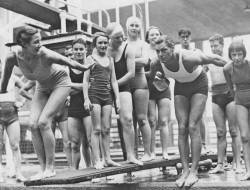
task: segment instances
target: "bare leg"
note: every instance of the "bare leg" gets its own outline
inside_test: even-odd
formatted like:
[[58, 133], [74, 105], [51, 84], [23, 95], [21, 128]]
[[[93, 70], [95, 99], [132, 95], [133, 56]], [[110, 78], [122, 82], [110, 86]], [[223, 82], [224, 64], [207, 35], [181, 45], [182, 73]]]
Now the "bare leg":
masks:
[[190, 187], [195, 183], [198, 181], [197, 172], [198, 174], [198, 163], [200, 159], [201, 147], [200, 128], [200, 121], [202, 117], [205, 107], [207, 99], [207, 96], [202, 94], [194, 94], [191, 99], [191, 103], [189, 119], [189, 132], [191, 140], [191, 148], [192, 160], [192, 164], [189, 175], [186, 180], [184, 186], [189, 187]]
[[94, 166], [97, 169], [101, 169], [104, 167], [101, 161], [100, 154], [100, 144], [101, 126], [101, 106], [97, 104], [93, 104], [93, 109], [91, 112], [91, 120], [92, 118], [93, 129], [91, 137], [91, 141], [92, 151]]
[[105, 164], [108, 166], [120, 166], [120, 164], [115, 162], [111, 159], [110, 152], [110, 135], [111, 119], [112, 109], [112, 105], [106, 105], [102, 107], [101, 116], [102, 114], [102, 129], [101, 127], [102, 142], [104, 150], [103, 153], [104, 151]]
[[123, 136], [126, 148], [127, 154], [127, 158], [128, 162], [133, 163], [140, 165], [142, 165], [142, 162], [136, 159], [134, 151], [135, 141], [135, 135], [133, 123], [132, 114], [133, 109], [132, 104], [132, 100], [131, 93], [129, 92], [121, 92], [119, 93], [120, 97], [120, 105], [121, 103], [120, 110], [120, 119], [123, 129]]
[[14, 123], [10, 124], [7, 128], [7, 134], [8, 134], [11, 147], [13, 154], [13, 159], [15, 167], [16, 177], [17, 180], [21, 182], [25, 181], [26, 180], [23, 176], [21, 172], [21, 156], [19, 144], [20, 140], [20, 128], [19, 121], [15, 121]]
[[236, 118], [236, 109], [235, 104], [236, 103], [232, 102], [228, 104], [226, 108], [226, 112], [228, 120], [228, 124], [230, 133], [232, 140], [232, 144], [233, 158], [234, 156], [233, 163], [233, 168], [237, 174], [242, 172], [240, 160], [241, 160], [240, 156], [241, 152], [241, 147], [240, 138], [239, 129], [237, 125]]
[[148, 109], [149, 93], [148, 89], [136, 89], [133, 95], [135, 107], [136, 118], [138, 122], [139, 128], [142, 134], [143, 140], [144, 152], [144, 156], [140, 159], [143, 161], [147, 161], [151, 160], [150, 143], [151, 145], [151, 132], [148, 121], [147, 116]]
[[245, 162], [246, 172], [242, 179], [240, 180], [249, 180], [250, 178], [250, 139], [249, 120], [249, 109], [241, 105], [236, 105], [236, 115], [240, 130], [242, 143], [243, 149], [244, 160]]
[[0, 126], [0, 183], [4, 182], [4, 180], [2, 172], [3, 170], [2, 165], [2, 161], [3, 147], [3, 139], [4, 131], [4, 127], [1, 123]]
[[182, 187], [184, 185], [185, 181], [189, 174], [189, 154], [188, 129], [188, 122], [190, 105], [189, 101], [185, 96], [177, 95], [176, 95], [174, 100], [175, 104], [175, 110], [176, 116], [178, 123], [178, 146], [181, 160], [183, 168], [183, 172], [181, 176], [176, 180], [176, 184], [178, 187]]
[[82, 138], [82, 151], [84, 159], [86, 166], [86, 167], [90, 167], [92, 165], [91, 158], [91, 151], [90, 146], [91, 140], [92, 124], [91, 117], [89, 116], [83, 118], [83, 128], [84, 126], [83, 131], [84, 135], [82, 136], [85, 138]]
[[149, 100], [148, 111], [149, 124], [151, 129], [151, 143], [150, 147], [151, 155], [152, 158], [155, 158], [156, 153], [155, 152], [155, 134], [157, 122], [156, 115], [156, 101], [154, 100]]
[[217, 150], [218, 160], [216, 168], [210, 171], [209, 173], [213, 174], [216, 173], [222, 173], [224, 172], [224, 168], [223, 164], [225, 159], [225, 154], [227, 145], [226, 138], [226, 130], [225, 115], [224, 110], [221, 109], [220, 106], [214, 103], [212, 104], [213, 112], [213, 118], [216, 126], [217, 134]]
[[168, 155], [167, 148], [168, 146], [169, 130], [168, 131], [169, 127], [170, 113], [171, 103], [170, 99], [166, 98], [165, 98], [158, 100], [158, 123], [160, 131], [160, 135], [162, 147], [162, 154], [164, 159], [168, 159]]
[[41, 134], [43, 140], [43, 144], [45, 149], [46, 161], [46, 165], [45, 170], [43, 176], [44, 178], [53, 176], [55, 175], [54, 166], [55, 145], [55, 139], [53, 133], [51, 129], [51, 123], [53, 118], [58, 111], [65, 102], [67, 97], [68, 96], [70, 91], [70, 87], [61, 87], [54, 89], [50, 95], [48, 100], [39, 118], [38, 124]]
[[72, 151], [70, 142], [68, 132], [68, 120], [63, 121], [59, 122], [59, 128], [61, 132], [63, 141], [64, 151], [66, 155], [68, 163], [68, 165], [71, 169], [72, 165]]
[[202, 147], [201, 154], [207, 154], [206, 143], [206, 129], [204, 120], [203, 115], [200, 121], [200, 131], [201, 139]]

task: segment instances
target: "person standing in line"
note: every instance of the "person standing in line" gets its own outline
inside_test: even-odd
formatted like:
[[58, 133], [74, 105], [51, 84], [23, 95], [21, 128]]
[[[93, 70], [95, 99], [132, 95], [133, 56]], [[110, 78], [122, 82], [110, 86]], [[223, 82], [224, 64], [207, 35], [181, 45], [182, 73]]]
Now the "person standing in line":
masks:
[[133, 100], [135, 115], [135, 121], [137, 121], [142, 135], [143, 144], [144, 148], [144, 155], [140, 158], [142, 162], [152, 160], [150, 148], [151, 140], [151, 132], [147, 116], [148, 111], [149, 93], [145, 72], [144, 68], [147, 63], [149, 58], [147, 52], [147, 45], [145, 41], [140, 39], [140, 35], [142, 28], [142, 24], [140, 19], [132, 16], [127, 19], [126, 24], [127, 33], [128, 37], [127, 42], [134, 50], [135, 54], [135, 75], [131, 82], [131, 89]]
[[249, 121], [250, 95], [249, 97], [250, 91], [250, 62], [246, 58], [247, 51], [242, 39], [233, 39], [233, 40], [229, 47], [228, 54], [231, 61], [226, 65], [225, 65], [223, 69], [226, 81], [228, 85], [231, 94], [234, 95], [234, 99], [236, 108], [236, 116], [238, 124], [240, 129], [240, 133], [242, 142], [245, 165], [246, 171], [241, 180], [250, 180], [250, 138]]
[[[86, 167], [90, 167], [92, 165], [91, 156], [91, 138], [92, 124], [90, 115], [89, 111], [84, 108], [84, 97], [82, 89], [83, 79], [85, 72], [76, 69], [70, 68], [69, 71], [69, 75], [71, 79], [71, 89], [69, 106], [68, 115], [68, 129], [71, 146], [72, 154], [71, 152], [72, 160], [72, 164], [74, 169], [79, 169], [79, 165], [81, 157], [80, 152], [81, 142], [82, 144], [82, 152]], [[72, 50], [73, 56], [72, 58], [83, 65], [87, 64], [86, 63], [86, 42], [80, 38], [76, 38], [72, 43]]]
[[[111, 159], [110, 150], [110, 132], [112, 111], [113, 99], [112, 90], [114, 95], [114, 99], [117, 111], [119, 114], [120, 106], [118, 84], [116, 78], [113, 59], [107, 55], [107, 52], [109, 37], [104, 33], [99, 32], [94, 34], [93, 45], [96, 51], [93, 51], [92, 55], [88, 56], [86, 61], [89, 63], [94, 64], [90, 70], [85, 72], [84, 76], [83, 85], [84, 98], [85, 100], [84, 105], [85, 109], [91, 110], [90, 112], [93, 125], [93, 128], [91, 136], [91, 141], [93, 160], [95, 169], [101, 169], [107, 166], [121, 166], [117, 163]], [[104, 164], [101, 160], [100, 151], [100, 147], [103, 148]]]
[[122, 126], [123, 136], [124, 141], [127, 155], [127, 161], [130, 163], [134, 163], [140, 165], [144, 164], [136, 158], [134, 150], [135, 144], [135, 132], [133, 126], [133, 121], [132, 114], [133, 110], [132, 99], [130, 84], [130, 80], [134, 77], [135, 71], [135, 59], [133, 49], [130, 45], [124, 42], [124, 33], [123, 29], [120, 24], [115, 23], [111, 23], [106, 27], [106, 32], [110, 39], [109, 41], [108, 54], [110, 56], [114, 59], [114, 67], [119, 89], [120, 107], [119, 118]]
[[[157, 64], [152, 64], [157, 57], [155, 46], [155, 42], [161, 34], [160, 29], [152, 25], [147, 31], [145, 37], [146, 41], [149, 45], [148, 50], [150, 69], [148, 73], [149, 101], [148, 110], [148, 114], [149, 122], [151, 129], [151, 156], [153, 160], [156, 156], [155, 149], [155, 134], [156, 128], [160, 128], [160, 136], [162, 148], [162, 155], [164, 159], [168, 159], [168, 154], [167, 149], [169, 134], [168, 130], [169, 128], [170, 113], [171, 107], [171, 95], [169, 85], [169, 80], [165, 78], [162, 68]], [[156, 116], [158, 112], [158, 117]]]
[[[213, 65], [209, 65], [209, 69], [211, 77], [212, 87], [211, 86], [212, 96], [212, 108], [213, 118], [216, 126], [217, 132], [217, 151], [218, 159], [216, 168], [215, 168], [208, 173], [224, 173], [224, 161], [226, 157], [226, 152], [227, 142], [226, 135], [227, 131], [226, 126], [226, 121], [228, 121], [229, 132], [232, 139], [233, 163], [233, 169], [237, 173], [241, 172], [240, 163], [240, 151], [241, 147], [240, 142], [240, 136], [236, 120], [236, 111], [234, 99], [233, 94], [231, 94], [228, 88], [225, 77], [223, 72], [223, 68]], [[212, 53], [226, 57], [223, 54], [224, 40], [223, 36], [219, 34], [215, 34], [209, 38], [210, 45]]]

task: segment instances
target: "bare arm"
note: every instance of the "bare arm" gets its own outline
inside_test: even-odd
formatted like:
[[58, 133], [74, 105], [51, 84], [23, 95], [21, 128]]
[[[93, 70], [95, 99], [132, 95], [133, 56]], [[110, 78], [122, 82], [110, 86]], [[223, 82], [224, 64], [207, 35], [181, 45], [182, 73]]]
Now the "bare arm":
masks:
[[225, 65], [223, 69], [224, 75], [228, 86], [231, 93], [232, 94], [234, 95], [234, 89], [232, 80], [231, 76], [232, 68], [232, 63], [229, 63]]
[[128, 45], [126, 49], [126, 57], [127, 73], [125, 75], [118, 80], [118, 85], [120, 86], [125, 84], [129, 82], [135, 75], [135, 56], [133, 51], [134, 50], [130, 48], [132, 47]]
[[147, 44], [144, 42], [140, 42], [142, 43], [141, 46], [141, 51], [142, 53], [140, 58], [135, 58], [135, 61], [136, 67], [142, 67], [146, 66], [149, 62], [149, 58], [147, 48]]
[[206, 54], [200, 51], [184, 50], [182, 50], [183, 56], [183, 62], [186, 62], [188, 64], [193, 64], [193, 66], [201, 65], [214, 64], [214, 65], [222, 67], [227, 63], [225, 59], [222, 57], [218, 55], [214, 54]]
[[62, 65], [64, 65], [83, 71], [87, 70], [93, 65], [85, 64], [81, 64], [74, 60], [68, 58], [55, 52], [44, 47], [44, 48], [43, 52], [44, 50], [45, 55], [51, 64], [54, 63]]
[[20, 89], [19, 92], [20, 95], [29, 100], [32, 100], [32, 95], [30, 94], [25, 90], [24, 91], [25, 85], [19, 77], [15, 76], [14, 75], [15, 85], [16, 86]]
[[12, 52], [8, 54], [6, 58], [4, 67], [2, 75], [1, 83], [0, 88], [0, 93], [5, 93], [7, 89], [8, 83], [12, 73], [14, 66], [18, 64], [17, 63], [16, 57], [14, 52]]

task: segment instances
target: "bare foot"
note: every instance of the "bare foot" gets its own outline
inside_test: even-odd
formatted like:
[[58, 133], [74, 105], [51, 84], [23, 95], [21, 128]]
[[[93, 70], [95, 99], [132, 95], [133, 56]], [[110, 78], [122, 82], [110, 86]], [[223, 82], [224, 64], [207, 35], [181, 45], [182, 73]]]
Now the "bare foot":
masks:
[[209, 171], [209, 174], [220, 174], [225, 172], [224, 168], [222, 164], [217, 164], [217, 165], [213, 170]]
[[139, 165], [143, 165], [143, 162], [138, 160], [139, 159], [133, 158], [128, 158], [127, 162], [128, 160], [128, 163], [131, 163]]
[[44, 178], [44, 174], [43, 176], [44, 172], [40, 171], [40, 172], [30, 177], [31, 182], [32, 181], [36, 180], [40, 180]]
[[94, 178], [90, 181], [93, 183], [99, 183], [101, 180], [101, 178]]
[[94, 164], [94, 168], [98, 170], [101, 169], [105, 168], [104, 167], [104, 165], [102, 161], [98, 161]]
[[194, 185], [198, 180], [197, 174], [193, 172], [190, 172], [187, 178], [186, 178], [184, 186], [186, 187], [190, 187]]
[[169, 160], [169, 155], [166, 153], [163, 154], [163, 159], [168, 160]]
[[245, 170], [239, 167], [238, 167], [234, 169], [235, 174], [241, 174], [245, 172]]
[[25, 182], [27, 179], [21, 174], [17, 174], [16, 177], [16, 181], [19, 182]]
[[113, 161], [114, 160], [109, 159], [111, 160], [106, 160], [105, 165], [105, 166], [110, 167], [111, 167], [113, 166], [118, 167], [122, 165], [118, 163]]
[[43, 174], [44, 179], [45, 178], [49, 178], [55, 176], [56, 174], [55, 170], [50, 170], [46, 169]]
[[0, 183], [3, 183], [4, 181], [4, 179], [1, 173], [0, 176]]
[[246, 173], [240, 180], [241, 181], [243, 181], [250, 180], [250, 173]]
[[155, 153], [151, 153], [151, 158], [152, 160], [156, 159], [156, 154]]
[[183, 172], [183, 173], [176, 181], [176, 183], [177, 187], [182, 188], [185, 182], [185, 181], [189, 174], [189, 171], [185, 171], [187, 172]]
[[152, 159], [152, 157], [150, 155], [146, 154], [144, 154], [140, 159], [140, 161], [145, 162], [153, 160]]

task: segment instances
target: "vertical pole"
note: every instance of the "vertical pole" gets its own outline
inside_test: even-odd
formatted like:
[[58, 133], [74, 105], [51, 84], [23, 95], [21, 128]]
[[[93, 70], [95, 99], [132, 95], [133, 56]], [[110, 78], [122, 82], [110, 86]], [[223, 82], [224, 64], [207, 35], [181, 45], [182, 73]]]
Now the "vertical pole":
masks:
[[100, 10], [98, 10], [98, 22], [100, 27], [104, 26], [103, 25], [102, 15], [102, 11]]
[[116, 15], [116, 22], [119, 23], [120, 23], [120, 12], [118, 0], [116, 0], [116, 5], [115, 9]]
[[146, 31], [148, 29], [150, 25], [149, 16], [149, 4], [148, 0], [145, 0], [145, 19]]
[[66, 33], [66, 13], [67, 12], [63, 11], [60, 13], [61, 27], [61, 33]]

